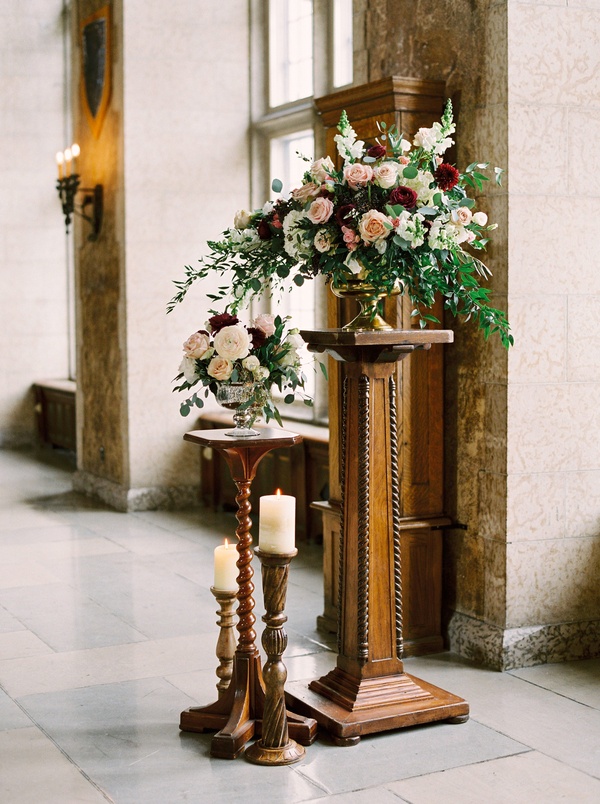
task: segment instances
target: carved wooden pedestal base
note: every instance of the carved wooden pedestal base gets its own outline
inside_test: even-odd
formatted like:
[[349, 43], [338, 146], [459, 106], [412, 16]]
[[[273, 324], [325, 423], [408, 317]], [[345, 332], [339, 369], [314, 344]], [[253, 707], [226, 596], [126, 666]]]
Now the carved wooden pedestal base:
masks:
[[382, 332], [326, 330], [301, 333], [312, 351], [325, 352], [347, 365], [343, 389], [341, 538], [339, 554], [338, 649], [337, 666], [325, 676], [310, 683], [308, 690], [302, 683], [289, 684], [287, 700], [294, 710], [316, 719], [339, 744], [351, 745], [364, 734], [441, 720], [465, 720], [470, 707], [463, 699], [404, 673], [403, 652], [401, 542], [395, 364], [416, 350], [452, 340], [452, 332], [431, 330]]

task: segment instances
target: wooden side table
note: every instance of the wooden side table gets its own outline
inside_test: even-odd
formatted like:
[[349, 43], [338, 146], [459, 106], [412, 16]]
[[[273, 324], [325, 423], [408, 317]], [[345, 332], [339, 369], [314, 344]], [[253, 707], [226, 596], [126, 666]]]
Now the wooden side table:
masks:
[[328, 354], [347, 366], [343, 389], [342, 468], [342, 521], [339, 578], [338, 658], [336, 668], [308, 685], [296, 682], [288, 686], [288, 703], [296, 711], [316, 719], [340, 745], [356, 744], [361, 735], [439, 720], [462, 722], [468, 718], [469, 706], [463, 699], [403, 672], [403, 648], [398, 459], [395, 372], [396, 363], [418, 349], [429, 349], [432, 343], [451, 343], [454, 333], [443, 330], [348, 331], [335, 329], [301, 332], [311, 351]]
[[[200, 733], [207, 730], [218, 730], [211, 741], [211, 756], [232, 759], [236, 758], [248, 740], [255, 736], [260, 736], [264, 706], [265, 690], [255, 632], [253, 628], [256, 618], [254, 614], [252, 552], [250, 489], [260, 460], [270, 451], [279, 447], [289, 447], [301, 442], [301, 436], [281, 429], [263, 428], [257, 437], [237, 439], [226, 436], [224, 430], [192, 431], [184, 435], [184, 440], [217, 450], [226, 460], [238, 491], [236, 498], [238, 526], [236, 530], [238, 556], [238, 642], [233, 661], [233, 674], [229, 687], [217, 701], [205, 707], [191, 707], [180, 714], [180, 730]], [[316, 738], [317, 724], [314, 719], [287, 712], [289, 733], [296, 742], [309, 746]]]

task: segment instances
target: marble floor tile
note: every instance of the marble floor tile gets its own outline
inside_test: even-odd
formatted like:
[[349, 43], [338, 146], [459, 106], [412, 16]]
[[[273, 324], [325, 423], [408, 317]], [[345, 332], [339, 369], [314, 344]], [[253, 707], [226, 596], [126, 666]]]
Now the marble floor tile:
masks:
[[70, 801], [79, 804], [106, 804], [110, 799], [70, 761], [52, 741], [45, 736], [39, 729], [31, 727], [0, 732], [0, 755], [2, 759], [2, 773], [0, 777], [0, 799], [6, 802], [25, 804], [65, 804]]
[[465, 804], [521, 804], [571, 802], [579, 804], [594, 804], [600, 800], [600, 781], [565, 765], [558, 761], [535, 751], [470, 765], [389, 784], [388, 789], [412, 804], [444, 804], [455, 801]]
[[39, 656], [45, 654], [52, 653], [52, 649], [34, 634], [27, 630], [21, 630], [12, 632], [0, 633], [0, 660]]
[[[240, 759], [233, 762], [209, 757], [212, 735], [179, 733], [180, 711], [217, 700], [216, 602], [211, 592], [213, 547], [235, 533], [235, 515], [201, 511], [120, 513], [71, 491], [71, 471], [52, 454], [0, 451], [0, 801], [5, 804], [75, 804], [102, 801], [124, 804], [287, 804], [329, 800], [342, 804], [459, 802], [464, 804], [600, 800], [600, 749], [599, 660], [544, 666], [503, 673], [480, 669], [449, 654], [406, 659], [405, 670], [469, 701], [472, 719], [461, 725], [438, 723], [368, 736], [352, 747], [336, 747], [324, 732], [298, 764], [265, 769]], [[302, 543], [291, 567], [286, 610], [288, 647], [284, 656], [289, 681], [307, 683], [335, 666], [335, 635], [318, 633], [315, 619], [323, 612], [322, 548]], [[260, 564], [254, 559], [255, 627], [259, 652], [263, 610]]]
[[342, 750], [330, 744], [317, 752], [310, 752], [300, 771], [308, 778], [323, 786], [331, 793], [340, 793], [384, 785], [395, 780], [432, 773], [463, 765], [482, 762], [490, 759], [529, 751], [528, 747], [470, 719], [467, 723], [456, 725], [436, 723], [363, 737], [357, 745]]
[[580, 703], [600, 710], [600, 659], [594, 659], [567, 663], [542, 665], [510, 671], [511, 675]]
[[[148, 638], [92, 600], [82, 591], [66, 584], [55, 583], [5, 590], [0, 590], [0, 604], [54, 651], [72, 651], [142, 641]], [[16, 658], [2, 656], [0, 639], [0, 658]]]
[[212, 669], [214, 664], [214, 654], [206, 648], [207, 634], [199, 634], [191, 637], [180, 637], [71, 652], [57, 653], [31, 658], [0, 661], [0, 684], [8, 694], [17, 699], [26, 695], [92, 686], [125, 680], [161, 676], [193, 671], [201, 668]]

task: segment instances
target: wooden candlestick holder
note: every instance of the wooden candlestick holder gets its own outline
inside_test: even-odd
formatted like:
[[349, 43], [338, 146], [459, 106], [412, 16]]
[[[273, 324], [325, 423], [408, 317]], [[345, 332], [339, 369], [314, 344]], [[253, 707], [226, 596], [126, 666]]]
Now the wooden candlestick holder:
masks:
[[[236, 758], [248, 740], [261, 733], [265, 694], [259, 652], [255, 644], [253, 584], [250, 494], [258, 463], [270, 451], [279, 447], [290, 447], [302, 441], [301, 436], [281, 429], [263, 428], [258, 436], [238, 439], [227, 436], [223, 430], [192, 431], [184, 435], [184, 440], [215, 449], [225, 458], [238, 491], [236, 496], [238, 525], [236, 531], [238, 556], [237, 629], [239, 634], [238, 643], [234, 654], [232, 679], [227, 689], [216, 702], [204, 707], [192, 707], [182, 712], [180, 718], [180, 730], [192, 732], [217, 731], [211, 742], [211, 756], [229, 759]], [[315, 718], [300, 716], [288, 711], [288, 726], [291, 736], [303, 745], [309, 745], [316, 739], [317, 723]]]
[[217, 625], [220, 629], [216, 647], [216, 655], [219, 660], [219, 665], [215, 673], [219, 679], [216, 685], [220, 699], [229, 687], [233, 672], [233, 661], [236, 645], [236, 641], [234, 632], [235, 618], [234, 608], [237, 602], [237, 592], [217, 589], [213, 586], [211, 590], [219, 605]]
[[287, 670], [282, 660], [282, 656], [287, 646], [287, 635], [283, 627], [288, 617], [284, 614], [288, 583], [289, 564], [298, 551], [286, 554], [278, 554], [262, 551], [258, 548], [254, 551], [261, 562], [265, 614], [262, 618], [266, 625], [262, 637], [262, 644], [268, 658], [263, 669], [263, 676], [265, 684], [265, 696], [261, 738], [246, 750], [245, 756], [251, 762], [262, 765], [287, 765], [301, 760], [305, 754], [305, 749], [289, 737], [285, 698], [285, 682], [287, 678]]

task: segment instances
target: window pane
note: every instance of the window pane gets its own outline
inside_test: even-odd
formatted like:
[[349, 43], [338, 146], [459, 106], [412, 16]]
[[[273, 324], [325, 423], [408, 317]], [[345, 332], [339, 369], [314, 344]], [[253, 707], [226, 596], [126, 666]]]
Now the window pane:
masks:
[[269, 102], [272, 107], [313, 95], [313, 49], [312, 45], [313, 11], [313, 0], [269, 0]]
[[352, 6], [352, 0], [333, 0], [334, 5], [333, 16], [333, 82], [335, 87], [343, 86], [352, 83], [353, 77], [353, 40], [352, 33], [353, 29]]

